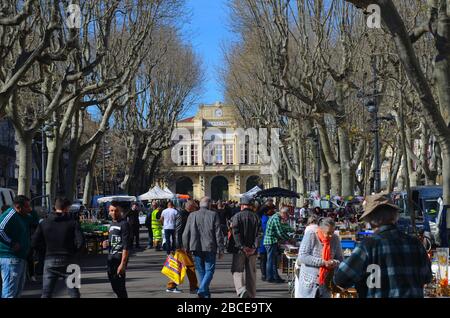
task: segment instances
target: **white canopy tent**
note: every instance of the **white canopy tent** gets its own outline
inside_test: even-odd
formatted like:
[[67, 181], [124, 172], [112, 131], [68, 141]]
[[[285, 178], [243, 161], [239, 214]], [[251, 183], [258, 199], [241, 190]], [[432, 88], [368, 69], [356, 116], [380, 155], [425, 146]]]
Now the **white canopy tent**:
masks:
[[108, 197], [103, 197], [98, 199], [97, 202], [100, 203], [104, 203], [116, 201], [121, 202], [136, 202], [137, 200], [135, 196], [110, 196]]
[[138, 198], [142, 201], [147, 200], [147, 201], [154, 200], [172, 199], [174, 198], [174, 194], [173, 193], [169, 193], [163, 190], [159, 187], [155, 186], [146, 193], [139, 196]]
[[162, 190], [168, 193], [173, 196], [176, 195], [171, 191], [169, 190], [171, 189], [169, 189], [166, 187]]
[[248, 197], [253, 198], [258, 192], [262, 190], [260, 187], [256, 186], [255, 187], [248, 191], [244, 193], [236, 195], [237, 197], [241, 198], [245, 196], [246, 197]]

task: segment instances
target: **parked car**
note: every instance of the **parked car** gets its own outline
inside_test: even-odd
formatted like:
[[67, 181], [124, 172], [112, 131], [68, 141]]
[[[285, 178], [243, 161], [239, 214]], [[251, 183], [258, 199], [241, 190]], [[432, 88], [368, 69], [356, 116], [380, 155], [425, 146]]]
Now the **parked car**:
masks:
[[4, 206], [5, 205], [12, 207], [15, 195], [14, 191], [12, 189], [4, 188], [0, 188], [0, 208]]

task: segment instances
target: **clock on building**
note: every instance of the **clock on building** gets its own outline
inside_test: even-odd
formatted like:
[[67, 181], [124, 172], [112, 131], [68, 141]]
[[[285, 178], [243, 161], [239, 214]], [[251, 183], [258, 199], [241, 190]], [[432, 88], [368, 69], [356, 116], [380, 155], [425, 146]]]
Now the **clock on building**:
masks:
[[222, 117], [223, 115], [223, 110], [219, 108], [215, 110], [215, 116], [218, 117]]

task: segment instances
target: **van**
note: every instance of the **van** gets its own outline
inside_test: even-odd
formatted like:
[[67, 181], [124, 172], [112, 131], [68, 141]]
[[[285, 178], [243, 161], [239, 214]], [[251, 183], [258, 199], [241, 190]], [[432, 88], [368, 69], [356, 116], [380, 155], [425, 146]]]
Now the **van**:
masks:
[[6, 205], [12, 208], [15, 195], [14, 191], [12, 189], [4, 188], [0, 188], [0, 208]]
[[[436, 218], [439, 207], [438, 199], [443, 196], [443, 190], [442, 186], [419, 186], [411, 188], [411, 192], [413, 207], [416, 217], [423, 218], [426, 214], [431, 220]], [[391, 193], [391, 197], [394, 203], [398, 205], [403, 211], [403, 215], [404, 213], [408, 217], [410, 213], [407, 209], [407, 199], [406, 192], [395, 192]]]
[[408, 199], [405, 191], [399, 192], [399, 191], [391, 193], [391, 198], [394, 203], [399, 206], [402, 210], [398, 224], [399, 228], [404, 230], [408, 233], [412, 233], [411, 219], [410, 221], [411, 210], [414, 210], [416, 218], [416, 226], [417, 230], [422, 231], [426, 233], [430, 233], [430, 238], [433, 245], [436, 240], [437, 233], [437, 224], [436, 224], [438, 213], [440, 208], [438, 200], [443, 196], [443, 186], [417, 186], [415, 187], [411, 187], [411, 195], [413, 206], [408, 209], [407, 204]]

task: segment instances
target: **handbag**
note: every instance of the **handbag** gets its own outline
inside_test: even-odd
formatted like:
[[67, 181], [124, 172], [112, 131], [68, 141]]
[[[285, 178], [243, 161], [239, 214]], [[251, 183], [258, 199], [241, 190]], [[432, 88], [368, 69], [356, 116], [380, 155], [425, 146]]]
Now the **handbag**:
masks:
[[175, 282], [178, 285], [182, 284], [186, 275], [186, 266], [179, 260], [173, 255], [169, 254], [167, 257], [163, 267], [161, 271], [161, 273], [168, 277], [171, 281]]

